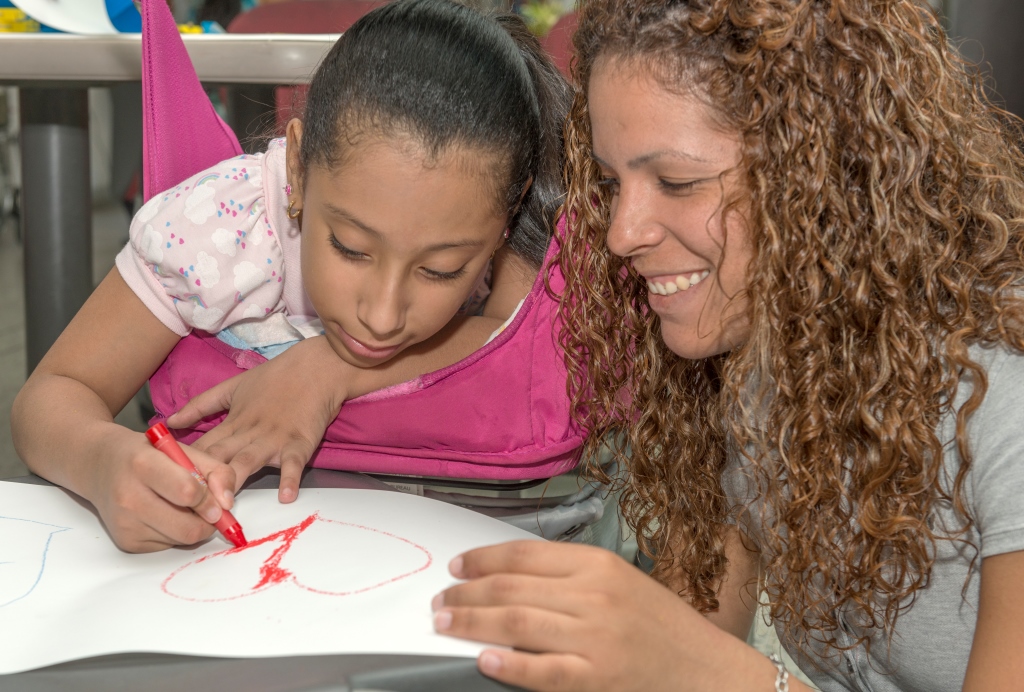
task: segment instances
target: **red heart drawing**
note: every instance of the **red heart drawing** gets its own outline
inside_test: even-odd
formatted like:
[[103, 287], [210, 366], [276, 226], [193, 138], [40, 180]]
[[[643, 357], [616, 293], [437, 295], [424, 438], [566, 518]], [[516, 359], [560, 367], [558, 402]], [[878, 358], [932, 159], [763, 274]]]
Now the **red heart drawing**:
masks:
[[[161, 584], [161, 589], [168, 595], [190, 601], [213, 602], [232, 600], [252, 595], [281, 584], [290, 583], [313, 593], [330, 596], [348, 596], [374, 590], [426, 570], [432, 563], [433, 557], [427, 549], [407, 539], [378, 529], [324, 518], [314, 513], [298, 524], [250, 542], [245, 547], [226, 549], [187, 563], [170, 574]], [[307, 537], [306, 542], [296, 540], [303, 535]]]

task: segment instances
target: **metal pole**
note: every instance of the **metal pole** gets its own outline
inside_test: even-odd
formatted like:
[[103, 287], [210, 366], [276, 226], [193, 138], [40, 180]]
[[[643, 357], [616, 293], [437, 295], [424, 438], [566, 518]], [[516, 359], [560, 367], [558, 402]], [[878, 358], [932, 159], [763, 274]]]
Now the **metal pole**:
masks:
[[27, 364], [30, 373], [88, 297], [92, 289], [92, 214], [89, 157], [88, 102], [86, 88], [22, 88], [20, 95], [22, 184]]

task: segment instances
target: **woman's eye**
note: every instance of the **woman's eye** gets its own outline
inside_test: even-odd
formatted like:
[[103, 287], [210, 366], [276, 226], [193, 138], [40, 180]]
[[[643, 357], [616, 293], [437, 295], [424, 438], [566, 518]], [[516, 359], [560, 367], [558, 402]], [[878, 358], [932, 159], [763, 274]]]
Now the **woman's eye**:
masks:
[[331, 246], [340, 254], [344, 257], [351, 259], [361, 259], [366, 257], [365, 254], [342, 245], [333, 234], [329, 234], [329, 241]]
[[698, 180], [684, 182], [675, 182], [663, 179], [659, 179], [659, 186], [665, 191], [672, 194], [684, 194], [693, 190], [696, 185], [702, 181]]
[[619, 189], [619, 182], [617, 178], [609, 177], [603, 177], [598, 182], [598, 187], [607, 190], [613, 194], [617, 194]]
[[424, 268], [423, 271], [431, 280], [442, 282], [447, 281], [453, 281], [462, 277], [465, 273], [465, 266], [453, 272], [442, 272]]

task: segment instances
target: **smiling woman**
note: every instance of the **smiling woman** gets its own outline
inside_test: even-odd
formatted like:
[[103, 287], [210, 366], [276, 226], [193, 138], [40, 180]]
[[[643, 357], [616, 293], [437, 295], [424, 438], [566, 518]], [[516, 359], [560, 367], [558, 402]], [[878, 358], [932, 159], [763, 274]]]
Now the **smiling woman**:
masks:
[[743, 642], [759, 598], [786, 649], [821, 690], [1013, 690], [1024, 676], [1024, 431], [1024, 160], [1021, 121], [987, 103], [980, 79], [953, 48], [925, 0], [590, 0], [581, 4], [574, 67], [577, 90], [567, 130], [567, 217], [573, 221], [558, 258], [566, 277], [564, 342], [577, 421], [595, 433], [593, 446], [612, 433], [629, 478], [621, 507], [655, 565], [654, 580], [598, 551], [579, 546], [512, 544], [473, 551], [452, 561], [451, 573], [468, 580], [435, 598], [437, 629], [513, 648], [485, 651], [479, 666], [504, 682], [541, 690], [772, 690], [807, 689], [780, 663]]

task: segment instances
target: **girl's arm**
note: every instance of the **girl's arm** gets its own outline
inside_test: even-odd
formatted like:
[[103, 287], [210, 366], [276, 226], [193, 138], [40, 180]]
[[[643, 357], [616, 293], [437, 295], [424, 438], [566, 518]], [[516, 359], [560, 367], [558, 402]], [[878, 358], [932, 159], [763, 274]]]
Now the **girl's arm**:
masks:
[[967, 691], [982, 690], [1005, 690], [1020, 689], [1024, 674], [1024, 617], [1024, 551], [1018, 551], [984, 558], [982, 562], [979, 607], [977, 622], [963, 689]]
[[144, 551], [197, 542], [213, 534], [212, 524], [231, 503], [229, 496], [215, 499], [212, 490], [222, 492], [234, 485], [230, 470], [204, 454], [188, 453], [210, 482], [209, 489], [149, 445], [144, 436], [116, 424], [113, 419], [166, 357], [179, 338], [152, 314], [114, 269], [108, 274], [41, 361], [19, 393], [12, 408], [12, 433], [17, 451], [31, 471], [86, 498], [95, 505], [116, 543], [125, 550]]
[[456, 317], [441, 331], [376, 368], [357, 368], [340, 359], [324, 337], [307, 339], [274, 358], [193, 398], [167, 421], [171, 427], [187, 427], [207, 416], [226, 410], [230, 411], [224, 421], [197, 441], [194, 446], [231, 465], [236, 473], [236, 486], [265, 464], [281, 467], [279, 499], [288, 503], [297, 497], [301, 472], [332, 421], [336, 418], [344, 401], [393, 385], [398, 384], [458, 362], [480, 348], [494, 331], [501, 326], [531, 289], [537, 272], [515, 254], [503, 248], [495, 255], [492, 276], [492, 289], [482, 317]]

